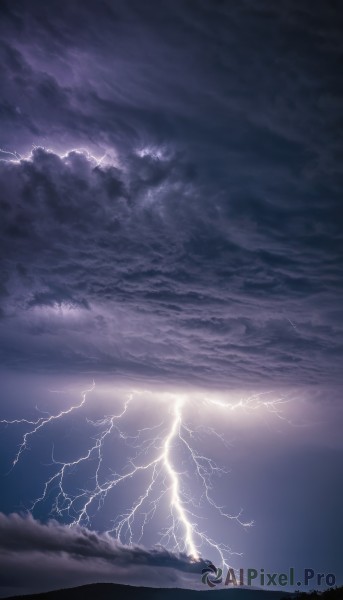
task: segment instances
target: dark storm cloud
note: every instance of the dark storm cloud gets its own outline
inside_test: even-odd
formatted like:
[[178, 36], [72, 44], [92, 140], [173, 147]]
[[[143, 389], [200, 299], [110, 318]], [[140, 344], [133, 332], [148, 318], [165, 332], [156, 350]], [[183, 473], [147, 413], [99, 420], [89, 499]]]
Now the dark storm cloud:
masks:
[[204, 152], [210, 144], [211, 155], [220, 148], [229, 153], [250, 153], [256, 161], [257, 151], [264, 150], [259, 160], [265, 165], [272, 160], [278, 163], [293, 154], [295, 167], [300, 157], [311, 174], [318, 169], [340, 171], [337, 153], [340, 144], [337, 129], [340, 124], [339, 111], [342, 89], [338, 79], [341, 38], [342, 14], [335, 5], [292, 0], [280, 6], [269, 1], [230, 3], [200, 1], [194, 6], [185, 2], [155, 1], [143, 4], [137, 1], [96, 2], [91, 1], [66, 5], [62, 15], [59, 3], [33, 0], [27, 6], [18, 1], [2, 4], [3, 17], [1, 27], [4, 42], [3, 75], [6, 85], [3, 91], [3, 144], [20, 151], [25, 144], [52, 142], [58, 148], [73, 140], [98, 145], [105, 143], [126, 145], [146, 137], [162, 140], [176, 140]]
[[[327, 211], [318, 199], [316, 208], [298, 204], [287, 209], [273, 205], [267, 198], [248, 197], [242, 204], [228, 194], [211, 197], [216, 191], [183, 155], [124, 155], [120, 167], [97, 165], [94, 159], [79, 152], [71, 152], [62, 157], [38, 147], [26, 161], [1, 163], [2, 209], [2, 255], [5, 259], [3, 306], [3, 359], [10, 366], [15, 360], [36, 368], [92, 368], [105, 370], [111, 365], [120, 372], [154, 373], [169, 378], [178, 377], [210, 379], [224, 371], [223, 378], [266, 377], [271, 367], [278, 379], [291, 372], [314, 381], [334, 373], [341, 350], [336, 319], [340, 310], [336, 296], [339, 286], [340, 228], [334, 211]], [[89, 347], [79, 348], [85, 332], [92, 333]], [[322, 365], [312, 362], [319, 353]], [[322, 215], [320, 224], [314, 214]], [[16, 332], [13, 323], [20, 324]], [[110, 337], [116, 337], [116, 347]]]
[[15, 592], [18, 588], [26, 590], [45, 590], [55, 586], [74, 585], [97, 581], [121, 581], [130, 574], [130, 583], [148, 582], [153, 584], [159, 582], [167, 585], [181, 583], [182, 574], [200, 573], [205, 564], [202, 560], [193, 562], [185, 555], [171, 553], [162, 548], [148, 550], [138, 546], [124, 546], [106, 534], [99, 534], [81, 527], [71, 528], [59, 524], [54, 521], [43, 524], [35, 520], [30, 516], [25, 517], [15, 513], [7, 516], [0, 512], [0, 551], [2, 567], [2, 573], [0, 577], [1, 594]]
[[[342, 88], [339, 69], [341, 16], [334, 4], [290, 1], [280, 6], [268, 1], [231, 3], [203, 1], [194, 6], [184, 2], [95, 2], [66, 3], [62, 15], [59, 2], [2, 3], [2, 51], [1, 142], [3, 161], [0, 166], [3, 247], [2, 316], [3, 362], [8, 366], [53, 371], [87, 371], [152, 376], [168, 381], [185, 380], [221, 384], [229, 381], [255, 383], [273, 378], [283, 384], [340, 380], [342, 313], [340, 306], [342, 247], [339, 163]], [[35, 149], [29, 159], [8, 163], [9, 152], [26, 152], [37, 143], [55, 150]], [[85, 146], [98, 158], [107, 154], [100, 166], [89, 155], [70, 151]]]
[[0, 514], [1, 552], [45, 552], [58, 554], [64, 552], [77, 559], [98, 558], [103, 559], [117, 565], [140, 564], [158, 567], [168, 567], [187, 572], [199, 572], [199, 566], [203, 567], [205, 563], [191, 561], [186, 555], [179, 555], [173, 554], [162, 548], [150, 550], [150, 551], [138, 546], [124, 546], [108, 535], [101, 534], [79, 527], [71, 528], [53, 521], [43, 524], [35, 520], [30, 516], [25, 517], [15, 513], [8, 515]]
[[[0, 5], [0, 258], [0, 358], [6, 381], [2, 385], [3, 416], [18, 420], [36, 406], [57, 415], [57, 407], [46, 400], [46, 389], [69, 389], [68, 379], [101, 385], [110, 380], [111, 398], [90, 404], [90, 417], [100, 419], [121, 399], [112, 393], [113, 382], [130, 387], [178, 390], [186, 384], [231, 392], [271, 390], [292, 400], [287, 431], [284, 446], [258, 427], [257, 419], [237, 425], [238, 438], [246, 425], [246, 453], [237, 452], [237, 482], [217, 484], [225, 505], [245, 490], [249, 515], [265, 523], [246, 544], [247, 566], [268, 556], [277, 571], [294, 562], [294, 539], [300, 539], [297, 560], [302, 561], [323, 557], [331, 570], [341, 541], [332, 541], [337, 530], [336, 487], [340, 481], [341, 453], [325, 449], [340, 447], [342, 360], [342, 93], [343, 10], [335, 0], [244, 0], [228, 2], [217, 0], [76, 0], [71, 2], [56, 0], [1, 0]], [[101, 580], [176, 586], [193, 578], [193, 563], [160, 549], [125, 548], [104, 535], [51, 523], [44, 525], [30, 518], [1, 515], [0, 524], [1, 581], [7, 593], [43, 590]], [[66, 454], [87, 441], [82, 412], [74, 411], [83, 419], [69, 435], [67, 421], [32, 440], [33, 471], [21, 461], [4, 483], [3, 511], [30, 505], [44, 476], [40, 463], [51, 470], [51, 445], [63, 446]], [[5, 473], [13, 460], [12, 447], [18, 448], [24, 424], [3, 428]], [[200, 404], [193, 419], [220, 430], [225, 425], [220, 410], [206, 413]], [[141, 414], [151, 406], [143, 401], [132, 418], [132, 432], [141, 427]], [[209, 528], [227, 536], [216, 516], [212, 521], [204, 511]], [[319, 481], [324, 502], [314, 506]], [[228, 466], [229, 455], [226, 449], [218, 462]], [[210, 437], [200, 451], [212, 453]], [[113, 505], [102, 522], [120, 510]]]

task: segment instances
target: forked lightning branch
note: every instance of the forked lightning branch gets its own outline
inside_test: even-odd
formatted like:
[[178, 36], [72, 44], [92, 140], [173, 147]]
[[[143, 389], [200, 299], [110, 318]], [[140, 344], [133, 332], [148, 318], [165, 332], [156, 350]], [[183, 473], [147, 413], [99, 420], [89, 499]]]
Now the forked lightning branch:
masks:
[[[163, 509], [167, 511], [167, 517], [155, 542], [174, 552], [182, 552], [196, 559], [206, 554], [212, 553], [211, 559], [229, 568], [232, 549], [226, 544], [213, 538], [204, 523], [210, 521], [203, 516], [210, 511], [215, 511], [224, 521], [233, 520], [245, 527], [250, 527], [252, 523], [243, 520], [241, 512], [232, 515], [214, 496], [214, 481], [216, 476], [226, 474], [226, 470], [206, 454], [201, 452], [201, 436], [205, 433], [226, 444], [225, 438], [211, 427], [191, 424], [188, 409], [192, 402], [224, 412], [223, 418], [229, 419], [232, 412], [270, 411], [282, 418], [280, 409], [283, 399], [270, 400], [270, 394], [256, 394], [233, 401], [228, 401], [205, 395], [194, 400], [187, 394], [166, 394], [157, 409], [161, 416], [161, 422], [136, 430], [134, 435], [125, 431], [125, 420], [142, 402], [141, 394], [133, 391], [123, 399], [122, 406], [116, 413], [96, 421], [88, 420], [94, 431], [89, 437], [88, 449], [69, 461], [60, 461], [53, 451], [52, 458], [53, 473], [43, 483], [41, 494], [33, 501], [30, 509], [33, 513], [41, 503], [50, 503], [51, 515], [70, 525], [92, 526], [92, 518], [102, 510], [107, 500], [118, 490], [134, 480], [138, 491], [136, 498], [120, 515], [113, 514], [111, 528], [107, 531], [122, 543], [130, 545], [142, 543], [147, 528], [151, 528], [154, 520]], [[31, 419], [1, 420], [2, 424], [24, 427], [24, 432], [13, 460], [14, 469], [34, 439], [44, 429], [54, 427], [57, 421], [64, 420], [73, 413], [79, 414], [91, 401], [95, 383], [82, 393], [80, 401], [52, 415]], [[123, 456], [130, 448], [130, 454], [119, 474], [113, 470], [105, 475], [103, 467], [105, 451], [113, 438], [123, 443]], [[91, 472], [81, 489], [71, 492], [70, 482], [86, 463]], [[195, 482], [200, 493], [191, 491]]]

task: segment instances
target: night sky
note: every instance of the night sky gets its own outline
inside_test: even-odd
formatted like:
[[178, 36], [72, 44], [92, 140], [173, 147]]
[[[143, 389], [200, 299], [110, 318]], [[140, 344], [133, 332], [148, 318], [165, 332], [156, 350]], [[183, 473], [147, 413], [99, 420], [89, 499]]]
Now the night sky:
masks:
[[[310, 568], [320, 573], [335, 573], [338, 585], [343, 583], [341, 559], [343, 525], [342, 288], [342, 105], [343, 6], [337, 0], [70, 0], [0, 0], [0, 141], [1, 271], [0, 294], [1, 378], [0, 551], [2, 596], [100, 581], [200, 588], [204, 558], [219, 565], [222, 559], [212, 544], [225, 544], [225, 557], [234, 568], [263, 568], [268, 572]], [[176, 501], [173, 533], [170, 507], [173, 480], [166, 454], [179, 481], [179, 499], [194, 533], [196, 560]], [[130, 527], [117, 525], [149, 490]], [[162, 452], [164, 460], [129, 477], [130, 469], [149, 463]], [[104, 490], [123, 474], [125, 479]]]

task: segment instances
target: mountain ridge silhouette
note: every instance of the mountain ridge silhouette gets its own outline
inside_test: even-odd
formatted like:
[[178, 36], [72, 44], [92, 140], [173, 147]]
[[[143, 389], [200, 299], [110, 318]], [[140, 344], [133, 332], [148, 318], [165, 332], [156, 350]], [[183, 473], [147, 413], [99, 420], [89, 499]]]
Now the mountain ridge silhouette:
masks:
[[208, 595], [210, 592], [215, 595], [212, 600], [274, 600], [291, 599], [293, 594], [281, 591], [275, 591], [241, 588], [230, 588], [211, 590], [207, 589], [199, 590], [195, 590], [180, 588], [160, 588], [142, 587], [110, 583], [98, 583], [63, 589], [26, 595], [7, 596], [6, 600], [116, 600], [207, 600], [213, 597]]

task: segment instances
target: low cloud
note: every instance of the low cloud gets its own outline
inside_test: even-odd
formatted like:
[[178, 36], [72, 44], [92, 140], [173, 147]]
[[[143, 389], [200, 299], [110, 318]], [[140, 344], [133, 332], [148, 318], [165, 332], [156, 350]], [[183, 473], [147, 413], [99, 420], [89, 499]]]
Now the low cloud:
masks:
[[174, 554], [161, 547], [149, 550], [139, 546], [124, 546], [106, 534], [101, 534], [79, 527], [70, 528], [53, 521], [43, 524], [36, 520], [31, 516], [23, 516], [16, 513], [9, 515], [0, 514], [0, 551], [2, 568], [0, 579], [2, 596], [12, 593], [25, 593], [95, 582], [123, 582], [135, 585], [156, 585], [167, 587], [174, 585], [183, 585], [192, 581], [192, 574], [199, 574], [205, 563], [201, 560], [195, 561], [184, 554]]

